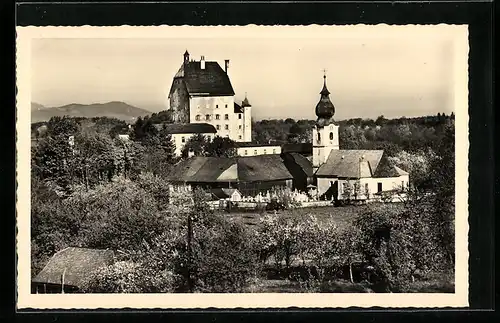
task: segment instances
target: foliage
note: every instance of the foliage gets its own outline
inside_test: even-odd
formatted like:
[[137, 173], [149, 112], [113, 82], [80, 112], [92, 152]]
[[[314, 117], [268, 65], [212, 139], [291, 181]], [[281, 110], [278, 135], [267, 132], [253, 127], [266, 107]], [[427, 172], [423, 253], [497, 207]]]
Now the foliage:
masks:
[[119, 261], [107, 267], [103, 268], [91, 273], [81, 288], [81, 292], [92, 293], [166, 293], [174, 291], [175, 281], [175, 277], [170, 271], [157, 271], [151, 268], [148, 263], [136, 263], [128, 261]]
[[196, 156], [219, 157], [233, 157], [237, 155], [237, 146], [235, 142], [227, 137], [223, 137], [217, 136], [212, 140], [210, 140], [206, 137], [200, 134], [196, 134], [191, 137], [186, 143], [182, 149], [181, 153], [184, 158], [188, 157], [190, 152]]

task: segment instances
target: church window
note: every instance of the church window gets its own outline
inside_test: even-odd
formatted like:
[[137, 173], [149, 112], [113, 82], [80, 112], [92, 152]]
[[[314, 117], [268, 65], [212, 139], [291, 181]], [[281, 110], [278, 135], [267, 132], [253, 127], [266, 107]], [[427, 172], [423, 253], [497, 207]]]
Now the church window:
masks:
[[319, 132], [317, 134], [317, 141], [320, 142], [321, 140], [321, 136]]
[[201, 120], [201, 116], [200, 115], [196, 115], [195, 119], [196, 121], [200, 121]]
[[210, 115], [208, 114], [205, 116], [207, 121], [210, 120]]
[[219, 120], [220, 119], [220, 115], [218, 114], [216, 114], [216, 120]]
[[330, 132], [330, 140], [333, 140], [334, 137], [333, 132]]
[[229, 115], [227, 114], [225, 114], [225, 118], [224, 116], [225, 120], [229, 120]]
[[242, 114], [238, 114], [238, 118], [241, 119], [242, 119]]
[[229, 126], [227, 123], [225, 126], [225, 130], [229, 130]]
[[219, 130], [220, 130], [220, 125], [216, 125], [216, 129]]

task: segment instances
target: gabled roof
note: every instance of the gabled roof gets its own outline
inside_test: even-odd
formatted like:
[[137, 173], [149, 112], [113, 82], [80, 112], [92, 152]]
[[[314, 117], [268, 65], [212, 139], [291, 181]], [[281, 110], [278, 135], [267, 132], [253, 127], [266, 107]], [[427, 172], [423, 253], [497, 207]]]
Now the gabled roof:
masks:
[[[235, 94], [228, 76], [227, 74], [220, 66], [217, 62], [213, 62], [205, 61], [205, 69], [201, 69], [201, 63], [198, 61], [190, 61], [180, 67], [179, 71], [175, 74], [174, 79], [178, 78], [182, 78], [182, 79], [190, 96], [232, 96]], [[170, 93], [172, 95], [173, 88], [172, 86]]]
[[216, 197], [221, 199], [222, 198], [229, 198], [238, 190], [233, 188], [215, 188], [211, 190], [211, 193]]
[[289, 153], [294, 152], [302, 154], [312, 154], [313, 148], [313, 147], [312, 143], [287, 143], [282, 145], [282, 151], [286, 153], [291, 152]]
[[114, 252], [110, 250], [104, 250], [70, 247], [58, 252], [53, 256], [42, 270], [32, 281], [33, 283], [52, 284], [61, 284], [63, 272], [64, 274], [64, 284], [69, 286], [80, 287], [83, 282], [87, 279], [90, 273], [102, 267], [113, 264], [114, 260]]
[[234, 113], [244, 113], [244, 111], [242, 107], [243, 106], [238, 105], [235, 101], [234, 106]]
[[167, 133], [172, 134], [196, 134], [217, 133], [216, 129], [213, 125], [205, 123], [197, 123], [181, 124], [164, 123], [160, 124], [153, 124], [159, 131], [166, 128]]
[[243, 157], [238, 157], [238, 172], [239, 180], [251, 182], [256, 181], [268, 181], [292, 179], [293, 177], [286, 167], [280, 156], [276, 154], [269, 155], [262, 155]]
[[298, 153], [289, 153], [289, 154], [293, 159], [296, 164], [301, 167], [301, 168], [308, 177], [312, 177], [314, 174], [312, 165], [311, 161], [304, 156]]
[[330, 176], [350, 178], [373, 177], [383, 156], [384, 150], [332, 150], [326, 162], [320, 166], [316, 173], [317, 176]]
[[244, 182], [265, 181], [292, 179], [293, 177], [285, 166], [280, 156], [276, 155], [259, 155], [255, 156], [227, 158], [223, 157], [199, 157], [201, 156], [192, 157], [182, 161], [175, 165], [167, 177], [167, 180], [174, 182], [200, 182], [204, 183], [217, 182], [235, 182], [240, 181]]

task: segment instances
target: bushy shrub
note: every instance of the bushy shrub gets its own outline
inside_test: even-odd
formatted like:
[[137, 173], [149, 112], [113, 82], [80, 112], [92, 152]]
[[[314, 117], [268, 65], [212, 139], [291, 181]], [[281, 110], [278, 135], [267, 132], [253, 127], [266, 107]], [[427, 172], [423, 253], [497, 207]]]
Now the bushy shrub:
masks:
[[159, 271], [153, 269], [147, 264], [121, 261], [107, 267], [101, 268], [90, 274], [88, 278], [81, 288], [81, 292], [90, 293], [165, 293], [174, 291], [175, 281], [175, 277], [173, 273], [167, 270]]

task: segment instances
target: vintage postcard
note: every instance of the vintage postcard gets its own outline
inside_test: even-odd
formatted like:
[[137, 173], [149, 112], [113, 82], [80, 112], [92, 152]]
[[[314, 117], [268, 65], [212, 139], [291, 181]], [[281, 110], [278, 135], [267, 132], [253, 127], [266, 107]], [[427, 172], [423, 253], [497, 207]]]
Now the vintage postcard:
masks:
[[17, 27], [17, 201], [18, 309], [195, 308], [336, 308], [355, 307], [418, 308], [468, 307], [468, 29], [466, 25], [433, 25], [267, 26], [45, 27]]

